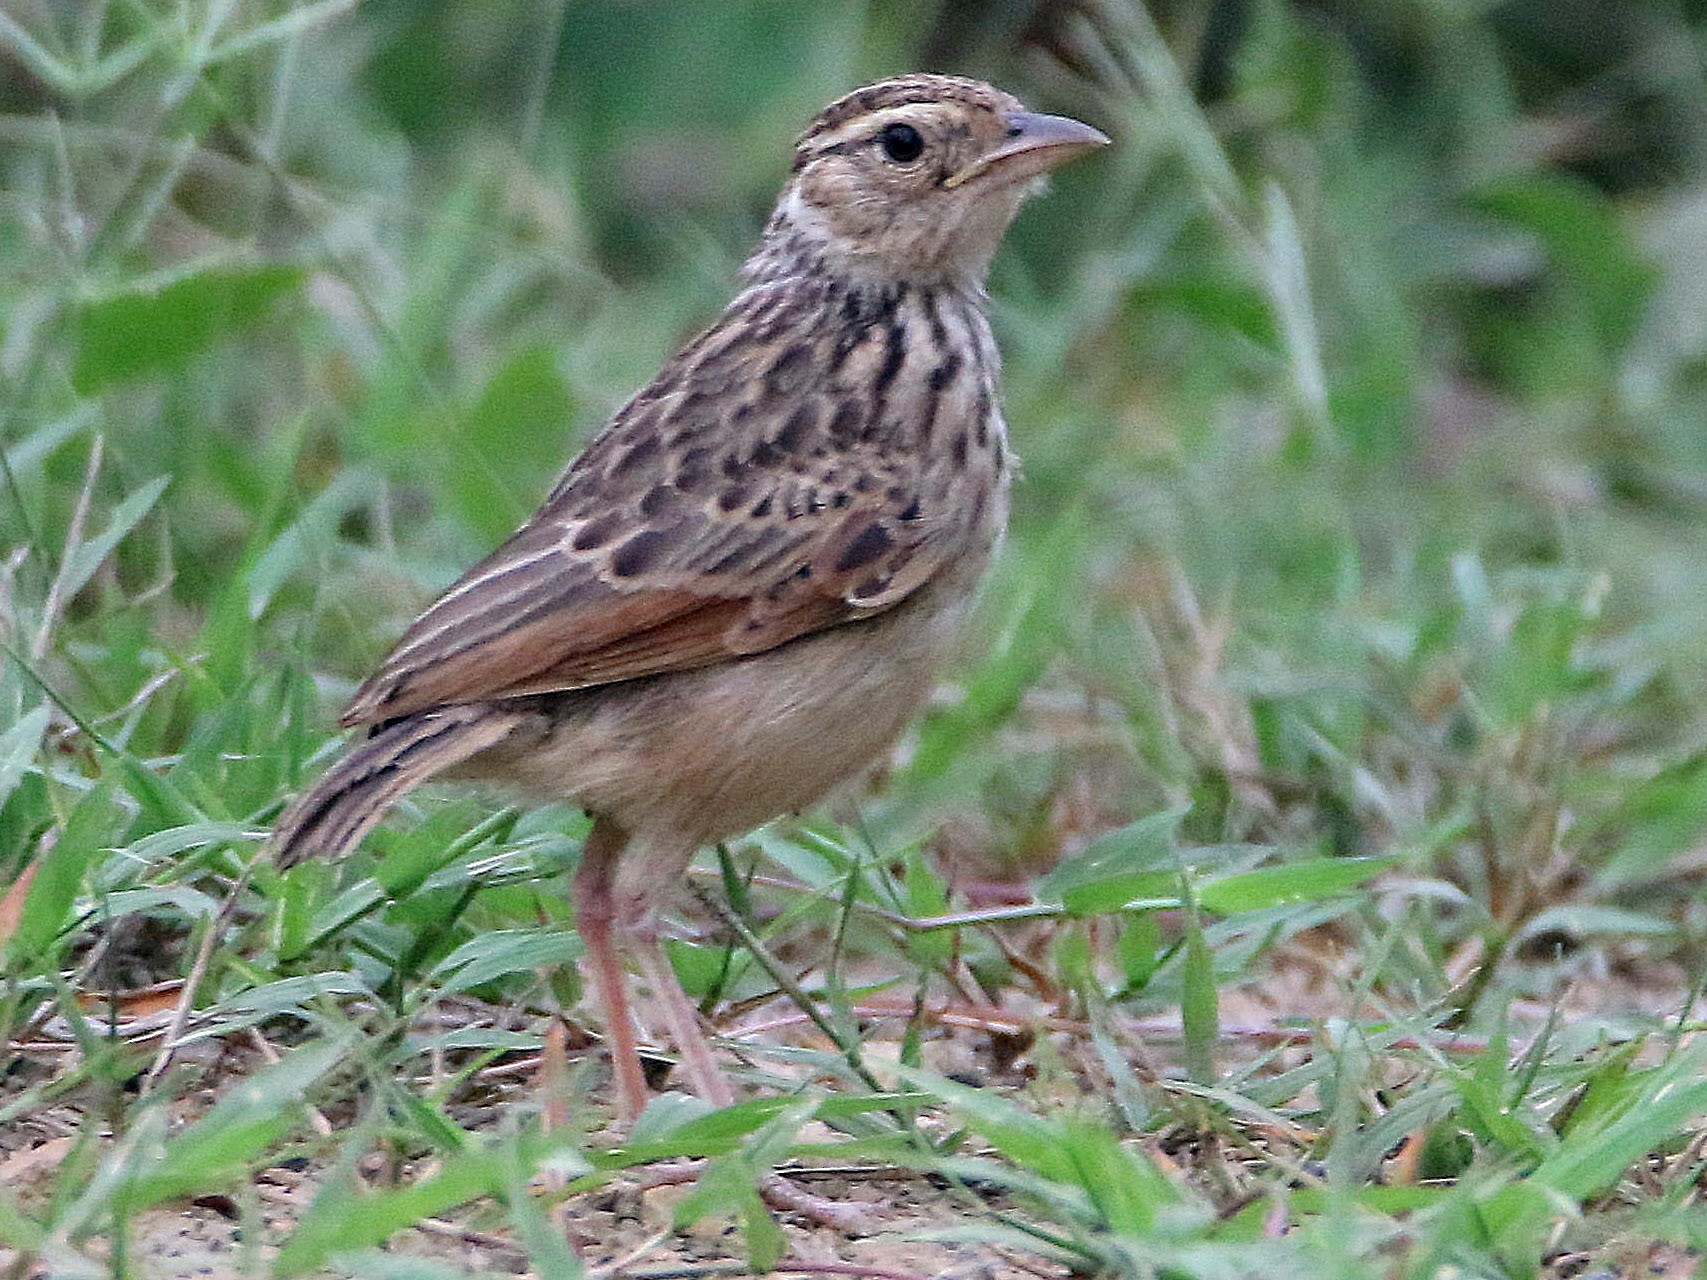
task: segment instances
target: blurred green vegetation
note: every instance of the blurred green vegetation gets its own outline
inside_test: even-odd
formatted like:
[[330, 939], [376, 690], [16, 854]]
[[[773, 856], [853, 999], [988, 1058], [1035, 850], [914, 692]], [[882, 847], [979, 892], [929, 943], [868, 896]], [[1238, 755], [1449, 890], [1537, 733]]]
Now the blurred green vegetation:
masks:
[[[810, 928], [864, 875], [895, 910], [934, 914], [968, 884], [1040, 881], [1065, 911], [1043, 995], [1077, 1009], [1184, 1010], [1195, 1123], [1237, 1113], [1241, 1094], [1300, 1114], [1364, 1177], [1404, 1131], [1361, 1110], [1382, 1072], [1337, 1095], [1316, 1075], [1216, 1074], [1216, 994], [1262, 983], [1278, 950], [1329, 923], [1348, 986], [1411, 1031], [1451, 1024], [1492, 1034], [1484, 1066], [1406, 1060], [1434, 1152], [1468, 1142], [1478, 1174], [1545, 1171], [1502, 1187], [1498, 1223], [1473, 1241], [1453, 1200], [1407, 1254], [1419, 1275], [1473, 1247], [1521, 1274], [1545, 1235], [1544, 1188], [1585, 1206], [1607, 1189], [1560, 1155], [1577, 1096], [1595, 1159], [1662, 1152], [1700, 1099], [1644, 1130], [1633, 1117], [1685, 1067], [1576, 1066], [1595, 1040], [1656, 1032], [1628, 993], [1579, 1025], [1580, 1037], [1501, 1076], [1509, 1003], [1623, 975], [1678, 1017], [1702, 957], [1707, 731], [1707, 7], [1693, 0], [1385, 0], [1046, 0], [592, 3], [563, 0], [108, 3], [10, 0], [0, 24], [0, 882], [35, 869], [0, 1008], [8, 1034], [36, 1025], [95, 973], [118, 921], [146, 921], [162, 942], [135, 979], [182, 974], [278, 806], [330, 751], [332, 710], [423, 603], [530, 510], [580, 443], [728, 298], [785, 171], [788, 141], [824, 101], [870, 78], [920, 68], [976, 75], [1105, 129], [1118, 145], [1063, 172], [1017, 223], [990, 282], [1022, 479], [1011, 540], [964, 668], [853, 827], [765, 836], [765, 854], [819, 893], [783, 921]], [[408, 807], [354, 874], [425, 891], [400, 905], [334, 897], [332, 868], [284, 884], [258, 867], [260, 955], [212, 971], [197, 1006], [240, 1021], [251, 984], [309, 971], [437, 990], [448, 957], [486, 932], [559, 921], [577, 820], [554, 812], [477, 827], [477, 802], [431, 795]], [[1138, 1275], [1144, 1263], [1101, 1240], [1148, 1230], [1157, 1205], [1050, 1209], [1097, 1263]], [[888, 940], [872, 927], [864, 944], [923, 972], [966, 961], [996, 989], [1023, 979], [996, 948]], [[418, 872], [469, 831], [510, 860], [498, 878]], [[1114, 943], [1076, 918], [1148, 893], [1176, 896], [1177, 914], [1128, 913]], [[683, 968], [714, 998], [728, 968], [684, 947]], [[1375, 868], [1322, 872], [1322, 858], [1355, 854], [1399, 870], [1349, 895]], [[1012, 1139], [1014, 1118], [944, 1090], [943, 1099]], [[525, 956], [482, 989], [538, 995]], [[1668, 1188], [1663, 1234], [1701, 1233]], [[1354, 1071], [1333, 1045], [1309, 1070]]]

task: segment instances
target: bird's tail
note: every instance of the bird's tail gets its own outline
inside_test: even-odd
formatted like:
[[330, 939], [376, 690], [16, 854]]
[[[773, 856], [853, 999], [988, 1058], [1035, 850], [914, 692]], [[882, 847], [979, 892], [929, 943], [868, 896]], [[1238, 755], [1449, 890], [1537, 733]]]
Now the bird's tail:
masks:
[[280, 816], [270, 843], [276, 864], [284, 869], [312, 856], [340, 857], [354, 847], [398, 799], [430, 778], [504, 739], [520, 720], [518, 713], [490, 704], [472, 704], [413, 714], [379, 729], [336, 762], [312, 788], [292, 802]]

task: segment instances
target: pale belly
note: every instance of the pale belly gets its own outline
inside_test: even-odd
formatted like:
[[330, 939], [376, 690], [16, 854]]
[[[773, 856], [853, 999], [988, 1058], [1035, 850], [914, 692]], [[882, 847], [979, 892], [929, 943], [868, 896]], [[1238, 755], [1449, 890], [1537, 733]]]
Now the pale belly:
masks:
[[748, 831], [769, 819], [808, 807], [838, 784], [867, 768], [885, 753], [924, 702], [959, 631], [972, 585], [964, 580], [925, 591], [886, 614], [826, 631], [756, 656], [718, 666], [540, 699], [540, 719], [457, 770], [465, 777], [491, 777], [536, 799], [569, 800], [624, 827], [639, 845], [679, 849], [682, 863], [701, 845]]

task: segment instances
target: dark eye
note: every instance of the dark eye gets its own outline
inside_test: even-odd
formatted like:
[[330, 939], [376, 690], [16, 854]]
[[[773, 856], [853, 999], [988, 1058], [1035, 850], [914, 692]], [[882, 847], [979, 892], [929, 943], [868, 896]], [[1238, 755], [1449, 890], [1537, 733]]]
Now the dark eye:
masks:
[[886, 157], [893, 162], [903, 164], [910, 163], [918, 159], [924, 148], [924, 140], [918, 130], [908, 124], [896, 123], [885, 127], [878, 135], [878, 141]]

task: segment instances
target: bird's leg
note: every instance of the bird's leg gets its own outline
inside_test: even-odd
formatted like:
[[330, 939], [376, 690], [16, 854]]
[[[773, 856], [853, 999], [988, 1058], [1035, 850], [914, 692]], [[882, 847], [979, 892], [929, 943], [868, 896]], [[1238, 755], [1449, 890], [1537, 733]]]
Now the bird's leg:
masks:
[[631, 1124], [646, 1106], [647, 1092], [626, 985], [626, 977], [612, 936], [615, 917], [614, 884], [617, 860], [628, 840], [628, 833], [611, 821], [597, 819], [583, 846], [582, 857], [572, 881], [577, 927], [587, 952], [595, 999], [603, 1016], [612, 1066], [619, 1116]]
[[[700, 1023], [698, 1010], [681, 986], [656, 931], [654, 919], [649, 912], [636, 923], [626, 924], [619, 913], [618, 926], [663, 1013], [689, 1084], [696, 1096], [719, 1109], [736, 1103], [734, 1090], [715, 1060], [712, 1047]], [[863, 1235], [877, 1229], [877, 1220], [866, 1206], [843, 1205], [805, 1191], [773, 1171], [761, 1177], [757, 1191], [775, 1209], [804, 1216], [810, 1220], [851, 1235]]]
[[643, 923], [623, 928], [641, 971], [660, 1006], [689, 1084], [695, 1094], [718, 1109], [733, 1105], [737, 1098], [728, 1080], [715, 1061], [712, 1048], [700, 1024], [698, 1010], [681, 986], [649, 915]]
[[[588, 952], [594, 984], [605, 1015], [622, 1118], [632, 1122], [643, 1109], [647, 1095], [627, 1000], [626, 982], [616, 943], [632, 954], [663, 1015], [691, 1090], [712, 1107], [724, 1108], [736, 1103], [735, 1091], [719, 1067], [696, 1007], [682, 988], [658, 935], [652, 890], [666, 877], [640, 875], [641, 870], [656, 867], [658, 859], [636, 858], [646, 850], [630, 850], [626, 874], [618, 874], [617, 860], [630, 841], [627, 831], [601, 817], [588, 836], [574, 881], [578, 925]], [[873, 1231], [877, 1220], [868, 1207], [843, 1205], [811, 1194], [772, 1171], [762, 1176], [757, 1189], [768, 1204], [849, 1234], [860, 1235]]]

